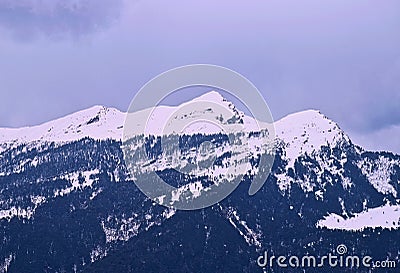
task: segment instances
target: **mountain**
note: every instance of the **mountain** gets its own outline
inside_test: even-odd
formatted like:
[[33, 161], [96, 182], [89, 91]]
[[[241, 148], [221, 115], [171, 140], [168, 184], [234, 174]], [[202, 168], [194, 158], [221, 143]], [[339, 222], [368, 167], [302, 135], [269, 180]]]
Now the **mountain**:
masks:
[[[400, 261], [400, 213], [399, 206], [400, 156], [389, 152], [366, 151], [353, 143], [338, 125], [315, 109], [289, 115], [274, 123], [276, 137], [273, 142], [275, 150], [265, 140], [271, 132], [267, 124], [259, 123], [242, 113], [231, 103], [216, 92], [211, 92], [178, 106], [161, 106], [127, 114], [111, 108], [96, 106], [38, 126], [16, 129], [0, 129], [0, 268], [2, 272], [288, 272], [276, 265], [263, 269], [257, 265], [257, 258], [266, 251], [273, 255], [323, 255], [335, 252], [338, 245], [346, 245], [349, 254], [370, 255], [374, 261]], [[233, 193], [216, 205], [195, 211], [182, 211], [162, 206], [146, 197], [133, 182], [147, 172], [155, 172], [170, 184], [178, 188], [171, 196], [160, 196], [159, 203], [171, 205], [188, 197], [197, 198], [207, 193], [207, 189], [225, 177], [229, 181], [240, 178], [238, 186]], [[271, 173], [260, 190], [253, 196], [247, 195], [253, 177], [260, 170], [267, 168], [259, 159], [264, 153], [274, 157]], [[306, 272], [367, 272], [366, 268], [327, 267], [310, 269]], [[134, 162], [127, 162], [123, 152], [124, 143], [136, 157]], [[181, 127], [181, 119], [194, 122], [184, 129], [184, 134], [174, 130]], [[221, 126], [233, 134], [237, 142], [232, 142], [221, 130]], [[140, 163], [140, 172], [131, 172], [132, 165]], [[178, 146], [161, 144], [169, 140], [178, 141]], [[149, 116], [156, 121], [147, 125], [144, 117]], [[125, 120], [135, 120], [134, 124], [124, 128]], [[393, 268], [386, 268], [384, 272], [395, 272]], [[178, 127], [168, 127], [173, 120]], [[213, 163], [205, 168], [203, 162]]]
[[0, 129], [0, 143], [4, 144], [6, 143], [10, 144], [13, 143], [17, 144], [35, 142], [39, 141], [44, 142], [69, 142], [88, 137], [95, 139], [120, 139], [122, 133], [125, 114], [116, 109], [99, 106], [94, 106], [94, 107], [87, 109], [53, 121], [47, 122], [38, 126], [20, 128], [16, 129], [6, 128]]

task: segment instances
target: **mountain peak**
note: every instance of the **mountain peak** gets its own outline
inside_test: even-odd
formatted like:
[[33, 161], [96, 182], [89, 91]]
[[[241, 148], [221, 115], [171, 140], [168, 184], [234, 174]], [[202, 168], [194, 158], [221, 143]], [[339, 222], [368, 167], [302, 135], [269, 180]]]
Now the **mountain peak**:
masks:
[[[333, 146], [342, 140], [349, 141], [348, 137], [339, 127], [336, 123], [325, 116], [318, 110], [312, 109], [290, 114], [276, 122], [275, 121], [276, 136], [284, 142], [286, 155], [287, 159], [296, 159], [299, 155], [307, 153], [309, 154], [325, 145]], [[289, 166], [294, 163], [289, 160]]]
[[[143, 133], [148, 134], [159, 135], [177, 133], [191, 134], [196, 133], [213, 134], [220, 133], [223, 127], [220, 126], [227, 126], [233, 131], [239, 131], [243, 126], [244, 122], [243, 118], [244, 114], [237, 109], [233, 103], [227, 100], [217, 91], [211, 91], [185, 102], [177, 106], [170, 106], [160, 105], [154, 108], [149, 108], [136, 112], [127, 114], [126, 132], [124, 138]], [[154, 122], [146, 123], [147, 120], [156, 121]]]
[[91, 137], [97, 139], [101, 139], [112, 138], [119, 139], [123, 128], [122, 126], [125, 114], [116, 109], [97, 105], [92, 107], [73, 113], [64, 117], [41, 124], [36, 126], [19, 128], [12, 129], [4, 128], [0, 130], [0, 142], [7, 143], [14, 143], [14, 144], [31, 142], [36, 141], [62, 141], [72, 141], [84, 138], [85, 137]]
[[294, 122], [295, 120], [305, 122], [321, 120], [329, 120], [326, 116], [322, 114], [320, 110], [314, 109], [308, 109], [306, 110], [305, 110], [289, 114], [278, 121], [276, 122], [287, 121]]
[[216, 103], [220, 102], [224, 102], [227, 101], [220, 93], [214, 90], [211, 91], [206, 93], [198, 97], [193, 99], [193, 101], [203, 101], [201, 100], [207, 101], [211, 101]]
[[321, 133], [325, 133], [325, 131], [334, 130], [341, 130], [337, 124], [324, 115], [318, 110], [312, 109], [308, 109], [310, 110], [306, 110], [290, 114], [275, 122], [276, 129], [278, 134], [280, 130], [282, 134], [286, 132], [285, 131], [297, 129], [305, 129], [305, 127], [313, 127], [322, 129]]

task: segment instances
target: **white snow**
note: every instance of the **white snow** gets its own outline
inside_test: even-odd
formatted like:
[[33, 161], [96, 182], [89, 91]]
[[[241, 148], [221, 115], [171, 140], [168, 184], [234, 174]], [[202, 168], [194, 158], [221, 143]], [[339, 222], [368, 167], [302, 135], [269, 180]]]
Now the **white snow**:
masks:
[[101, 188], [99, 188], [99, 189], [93, 192], [92, 193], [90, 197], [90, 200], [94, 200], [98, 195], [99, 194], [104, 190]]
[[13, 206], [7, 209], [0, 210], [0, 220], [5, 219], [9, 221], [13, 218], [15, 217], [20, 218], [31, 219], [35, 212], [38, 207], [46, 202], [46, 198], [42, 196], [31, 196], [31, 200], [32, 206], [28, 206], [27, 208], [22, 208], [18, 206]]
[[390, 205], [388, 204], [383, 206], [366, 210], [356, 215], [346, 219], [339, 215], [332, 213], [317, 222], [316, 226], [321, 228], [325, 227], [329, 229], [334, 229], [352, 231], [361, 231], [367, 228], [399, 229], [400, 225], [400, 205]]
[[[249, 139], [249, 145], [238, 145], [236, 154], [231, 159], [224, 159], [221, 166], [201, 169], [195, 166], [190, 170], [197, 175], [206, 175], [217, 183], [222, 177], [230, 180], [239, 174], [245, 174], [249, 171], [254, 172], [244, 158], [259, 153], [268, 148], [263, 140], [266, 136], [248, 138], [248, 132], [267, 128], [271, 130], [271, 125], [260, 123], [237, 110], [232, 103], [224, 99], [218, 92], [213, 91], [178, 106], [160, 106], [126, 114], [116, 109], [97, 106], [36, 126], [15, 129], [7, 128], [0, 128], [0, 151], [23, 143], [50, 142], [62, 143], [79, 140], [85, 137], [102, 140], [107, 139], [122, 140], [141, 133], [157, 135], [176, 133], [192, 134], [197, 133], [209, 134], [227, 132], [243, 133], [243, 139]], [[350, 140], [337, 124], [316, 110], [307, 110], [286, 116], [274, 123], [276, 138], [283, 147], [284, 156], [288, 163], [287, 169], [294, 166], [295, 160], [301, 155], [314, 153], [326, 145], [332, 147], [342, 142], [349, 142]], [[366, 210], [348, 218], [333, 213], [318, 221], [317, 226], [345, 230], [362, 230], [368, 227], [381, 227], [391, 229], [399, 229], [400, 205], [394, 206], [386, 205], [381, 207]], [[368, 159], [358, 162], [358, 166], [369, 181], [379, 192], [397, 197], [397, 193], [393, 186], [389, 184], [393, 166], [399, 164], [381, 155], [378, 160], [372, 161]], [[111, 225], [111, 219], [103, 220], [102, 225], [107, 242], [118, 240], [128, 240], [137, 234], [141, 224], [135, 215], [116, 220], [118, 223], [117, 227]], [[53, 197], [63, 196], [77, 190], [92, 186], [96, 179], [91, 179], [91, 175], [99, 174], [97, 170], [67, 174], [60, 177], [72, 182], [67, 188], [55, 190]], [[32, 205], [26, 208], [12, 206], [0, 211], [0, 218], [9, 220], [14, 217], [31, 218], [37, 207], [46, 202], [46, 198], [39, 196], [31, 197]], [[158, 197], [161, 203], [169, 201], [173, 204], [189, 193], [195, 198], [200, 196], [202, 192], [207, 191], [200, 182], [186, 184], [172, 192], [171, 200], [167, 200], [165, 195]], [[329, 159], [316, 156], [316, 160], [321, 169], [316, 171], [318, 183], [322, 184], [321, 175], [326, 168], [333, 174], [337, 174], [342, 181], [343, 187], [347, 189], [353, 186], [351, 179], [342, 175], [342, 168], [338, 167]], [[241, 221], [236, 211], [232, 211], [228, 219], [249, 244], [259, 245], [259, 234], [248, 227], [247, 222]], [[301, 181], [295, 181], [285, 173], [276, 175], [280, 190], [284, 192], [288, 190], [292, 183], [299, 183], [304, 192], [313, 192], [316, 185], [305, 178]], [[188, 162], [176, 155], [159, 159], [147, 170], [158, 170], [168, 168], [182, 169], [188, 166]], [[228, 149], [223, 145], [213, 148], [203, 155], [198, 151], [189, 151], [188, 156], [195, 158], [197, 162], [205, 161], [214, 156], [220, 156]], [[27, 164], [35, 166], [41, 163], [39, 157], [20, 163], [13, 172], [22, 172]], [[314, 191], [316, 200], [324, 200], [324, 190]], [[175, 214], [175, 210], [165, 210], [162, 215], [166, 220]], [[102, 191], [100, 189], [92, 193], [91, 201]], [[344, 153], [339, 163], [343, 166], [347, 159]], [[93, 257], [101, 256], [101, 250], [94, 250]], [[129, 121], [129, 127], [124, 131], [125, 120]], [[119, 180], [118, 173], [114, 172], [115, 181]], [[345, 215], [346, 209], [341, 201], [343, 211]], [[227, 122], [234, 117], [235, 123]], [[151, 220], [150, 213], [145, 220]], [[146, 230], [155, 223], [147, 225]], [[237, 162], [233, 167], [231, 162]]]
[[275, 174], [275, 176], [277, 179], [277, 184], [281, 192], [285, 192], [290, 189], [291, 185], [294, 181], [293, 178], [289, 177], [286, 173], [281, 173], [283, 174]]
[[138, 214], [134, 213], [130, 216], [124, 215], [110, 215], [105, 219], [101, 220], [101, 225], [106, 237], [106, 242], [108, 243], [118, 241], [127, 241], [134, 237], [138, 235], [140, 229], [147, 231], [154, 226], [158, 226], [162, 224], [162, 222], [174, 216], [177, 211], [169, 208], [165, 208], [163, 212], [160, 214], [155, 215], [151, 208], [146, 212], [145, 211], [144, 216], [142, 219]]
[[244, 239], [249, 246], [254, 245], [258, 249], [260, 249], [262, 245], [260, 241], [260, 237], [262, 236], [261, 231], [257, 232], [251, 229], [248, 225], [246, 221], [241, 220], [239, 216], [237, 211], [232, 207], [228, 207], [228, 211], [226, 216], [231, 225], [235, 228]]
[[[38, 141], [61, 142], [67, 142], [89, 137], [96, 139], [126, 139], [141, 133], [158, 135], [174, 133], [184, 133], [188, 134], [195, 133], [241, 132], [257, 131], [267, 128], [273, 133], [273, 126], [263, 123], [259, 123], [251, 117], [246, 116], [235, 108], [233, 104], [225, 99], [218, 92], [212, 91], [178, 106], [166, 106], [160, 105], [154, 108], [146, 109], [133, 113], [126, 114], [116, 109], [96, 106], [41, 125], [16, 129], [0, 128], [0, 142], [3, 148], [9, 146]], [[277, 137], [283, 141], [285, 146], [286, 157], [289, 161], [289, 167], [293, 165], [295, 159], [301, 154], [310, 153], [324, 145], [329, 144], [333, 145], [338, 141], [347, 137], [334, 122], [328, 119], [317, 111], [309, 110], [286, 116], [275, 123]], [[228, 120], [235, 116], [236, 122], [228, 124]], [[123, 137], [125, 119], [129, 121]], [[38, 164], [37, 159], [32, 161], [32, 165]], [[150, 116], [148, 123], [145, 117]]]
[[[232, 103], [226, 100], [217, 92], [212, 91], [190, 101], [183, 103], [178, 106], [168, 106], [162, 105], [127, 114], [116, 109], [102, 106], [95, 106], [40, 125], [20, 128], [0, 128], [0, 152], [6, 149], [23, 143], [40, 142], [71, 142], [87, 137], [100, 140], [109, 139], [120, 140], [124, 137], [129, 138], [135, 135], [144, 133], [156, 135], [169, 134], [173, 132], [190, 134], [195, 133], [203, 133], [207, 134], [223, 132], [257, 131], [261, 128], [271, 128], [271, 125], [260, 123], [238, 111]], [[129, 121], [128, 126], [123, 137], [125, 120]], [[228, 124], [228, 120], [236, 116], [236, 122]], [[38, 164], [34, 160], [31, 164]]]
[[16, 129], [12, 128], [0, 128], [0, 143], [5, 143], [9, 145], [15, 144], [26, 143], [37, 141], [60, 142], [67, 142], [89, 137], [96, 139], [105, 139], [109, 138], [116, 139], [120, 139], [122, 134], [124, 117], [125, 119], [125, 114], [116, 109], [103, 107], [104, 106], [94, 106], [94, 107], [81, 111], [75, 113], [62, 118], [58, 119], [36, 126], [20, 128]]
[[29, 207], [25, 209], [20, 207], [16, 207], [14, 206], [8, 209], [0, 210], [0, 220], [2, 219], [6, 219], [9, 221], [13, 218], [15, 217], [29, 219], [32, 217], [35, 211], [35, 208]]
[[[134, 214], [132, 217], [119, 219], [109, 216], [107, 220], [100, 223], [106, 236], [106, 242], [108, 243], [116, 241], [127, 241], [131, 238], [137, 235], [141, 224], [138, 220]], [[113, 220], [118, 223], [116, 226], [113, 226], [109, 223]]]
[[11, 264], [14, 259], [15, 261], [15, 254], [10, 254], [4, 258], [4, 263], [0, 264], [0, 272], [3, 273], [7, 273]]
[[326, 145], [334, 146], [334, 145], [343, 140], [349, 141], [348, 136], [340, 129], [338, 125], [316, 110], [308, 110], [292, 114], [291, 114], [275, 122], [275, 128], [276, 136], [284, 142], [286, 157], [288, 160], [288, 167], [293, 167], [295, 159], [301, 155], [306, 153], [310, 155], [315, 151]]
[[[225, 99], [217, 91], [212, 91], [189, 101], [183, 103], [178, 106], [167, 106], [161, 105], [136, 112], [128, 114], [124, 139], [128, 139], [135, 135], [141, 134], [166, 135], [173, 133], [181, 133], [192, 134], [196, 133], [213, 134], [223, 132], [227, 133], [231, 132], [246, 131], [258, 131], [263, 128], [271, 128], [272, 125], [255, 121], [253, 118], [245, 116], [242, 112], [238, 111], [233, 104]], [[234, 117], [235, 122], [227, 122]]]
[[176, 210], [170, 208], [166, 210], [162, 213], [162, 216], [166, 219], [168, 219], [174, 216], [176, 212]]
[[97, 182], [97, 178], [92, 179], [92, 176], [97, 176], [95, 175], [99, 174], [99, 170], [95, 169], [94, 170], [88, 171], [70, 173], [61, 176], [57, 178], [59, 178], [68, 180], [70, 182], [70, 186], [64, 189], [57, 189], [54, 193], [54, 197], [67, 195], [68, 194], [74, 191], [79, 189], [83, 189], [87, 187], [92, 187], [92, 185], [96, 180]]
[[324, 192], [321, 190], [319, 190], [315, 192], [315, 196], [317, 200], [322, 200], [323, 202], [324, 196]]
[[99, 245], [96, 248], [91, 251], [90, 255], [91, 259], [91, 263], [93, 263], [97, 261], [102, 259], [107, 256], [108, 252], [107, 248]]
[[[212, 91], [178, 106], [167, 106], [163, 105], [127, 114], [116, 109], [97, 106], [36, 126], [15, 129], [7, 128], [0, 128], [0, 146], [2, 150], [14, 145], [38, 141], [61, 142], [75, 141], [87, 137], [98, 139], [126, 139], [141, 133], [160, 135], [174, 132], [190, 134], [195, 133], [203, 133], [208, 134], [226, 131], [231, 132], [243, 132], [256, 131], [267, 128], [273, 134], [273, 125], [259, 122], [237, 110], [233, 104], [225, 99], [217, 91]], [[342, 140], [349, 140], [339, 126], [316, 110], [308, 110], [291, 114], [274, 123], [276, 136], [278, 139], [282, 140], [289, 165], [288, 167], [292, 167], [296, 158], [305, 153], [311, 153], [324, 145], [333, 145]], [[238, 120], [232, 124], [228, 124], [227, 120], [235, 116]], [[125, 118], [129, 122], [124, 134]], [[31, 164], [35, 165], [38, 163], [35, 159]], [[148, 123], [145, 117], [150, 116]]]
[[[251, 131], [259, 131], [264, 128], [271, 129], [270, 125], [258, 122], [251, 117], [245, 115], [236, 109], [234, 105], [225, 99], [218, 92], [212, 91], [199, 97], [176, 106], [165, 106], [161, 105], [151, 109], [146, 109], [133, 113], [126, 114], [116, 109], [96, 106], [41, 125], [16, 129], [0, 128], [0, 150], [22, 143], [41, 142], [67, 142], [89, 137], [96, 139], [113, 139], [120, 140], [142, 133], [159, 135], [173, 133], [216, 133], [225, 131], [244, 134], [242, 138], [248, 140], [248, 145], [242, 145], [236, 148], [237, 153], [234, 158], [224, 160], [222, 166], [216, 166], [202, 169], [195, 166], [189, 170], [192, 174], [201, 175], [206, 175], [217, 182], [224, 178], [230, 180], [239, 174], [245, 174], [249, 171], [254, 175], [254, 170], [246, 163], [245, 156], [254, 156], [270, 148], [266, 146], [266, 135], [249, 138], [247, 134]], [[312, 154], [319, 150], [325, 145], [334, 146], [342, 142], [350, 142], [348, 136], [340, 129], [338, 125], [316, 110], [308, 110], [291, 114], [274, 123], [277, 142], [283, 146], [284, 156], [288, 163], [286, 170], [283, 174], [276, 174], [279, 188], [283, 192], [287, 191], [293, 183], [298, 183], [305, 192], [314, 191], [316, 184], [305, 177], [300, 181], [296, 181], [287, 175], [287, 170], [293, 166], [296, 159], [300, 156], [306, 154]], [[390, 193], [396, 198], [397, 193], [393, 186], [389, 184], [393, 164], [400, 164], [381, 156], [378, 161], [372, 162], [365, 160], [358, 163], [363, 173], [377, 190], [383, 193]], [[346, 189], [352, 187], [353, 183], [350, 179], [344, 176], [341, 168], [333, 164], [333, 159], [327, 159], [316, 155], [317, 164], [322, 167], [316, 170], [317, 178], [317, 183], [323, 186], [322, 175], [325, 170], [337, 175]], [[167, 157], [159, 158], [155, 163], [148, 166], [148, 171], [169, 168], [182, 169], [190, 165], [181, 156], [174, 154]], [[204, 155], [198, 151], [190, 151], [187, 157], [195, 158], [196, 162], [205, 161], [214, 156], [221, 156], [228, 148], [224, 146], [211, 148]], [[80, 188], [90, 186], [93, 181], [89, 179], [90, 173], [85, 173], [85, 183], [79, 185], [76, 173], [65, 178], [72, 181], [71, 186], [66, 189], [57, 191], [54, 195], [63, 195]], [[172, 202], [178, 201], [183, 192], [187, 191], [191, 193], [193, 197], [198, 197], [204, 189], [199, 184], [189, 184], [179, 189], [173, 193]], [[34, 166], [40, 164], [38, 157], [20, 163], [12, 172], [22, 172], [27, 164]], [[345, 152], [339, 162], [342, 166], [347, 160]], [[125, 119], [130, 122], [124, 136], [124, 127]], [[323, 192], [317, 192], [316, 199], [323, 199]], [[236, 122], [230, 123], [226, 121], [234, 116]], [[114, 173], [114, 178], [118, 181], [118, 173]], [[234, 161], [238, 163], [234, 166], [230, 165]], [[150, 116], [148, 124], [145, 117]], [[164, 197], [160, 197], [160, 201], [164, 201]]]
[[[24, 208], [19, 206], [9, 206], [8, 208], [0, 210], [0, 220], [5, 219], [9, 221], [14, 217], [27, 219], [31, 219], [34, 215], [37, 208], [47, 202], [49, 198], [53, 198], [67, 195], [76, 190], [80, 190], [88, 187], [92, 187], [93, 183], [97, 181], [97, 177], [92, 177], [99, 173], [99, 170], [95, 169], [90, 171], [76, 172], [61, 175], [57, 177], [53, 177], [52, 180], [63, 179], [67, 180], [71, 183], [68, 187], [61, 189], [56, 189], [53, 194], [54, 195], [47, 198], [43, 196], [35, 195], [30, 197], [31, 204]], [[92, 194], [90, 198], [92, 200], [97, 194], [101, 192], [101, 188], [100, 190]]]
[[394, 165], [399, 165], [400, 162], [392, 160], [388, 158], [383, 156], [379, 156], [377, 160], [364, 159], [358, 163], [358, 167], [360, 168], [362, 172], [367, 178], [371, 185], [379, 192], [386, 194], [391, 194], [395, 197], [397, 197], [397, 192], [393, 186], [389, 183], [391, 179], [390, 178]]

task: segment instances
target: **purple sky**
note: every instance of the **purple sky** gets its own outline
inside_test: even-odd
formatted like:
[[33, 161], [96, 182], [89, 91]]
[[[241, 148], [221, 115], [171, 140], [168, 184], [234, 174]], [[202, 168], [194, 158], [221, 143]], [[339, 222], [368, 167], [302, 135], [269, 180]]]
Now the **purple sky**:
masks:
[[153, 77], [168, 69], [191, 63], [211, 63], [234, 69], [252, 81], [264, 95], [276, 119], [293, 112], [311, 108], [317, 109], [338, 123], [356, 142], [368, 148], [391, 150], [400, 154], [400, 2], [396, 0], [373, 1], [367, 0], [343, 0], [209, 1], [186, 1], [70, 0], [0, 0], [0, 126], [16, 127], [41, 123], [96, 104], [111, 106], [125, 111], [137, 89]]

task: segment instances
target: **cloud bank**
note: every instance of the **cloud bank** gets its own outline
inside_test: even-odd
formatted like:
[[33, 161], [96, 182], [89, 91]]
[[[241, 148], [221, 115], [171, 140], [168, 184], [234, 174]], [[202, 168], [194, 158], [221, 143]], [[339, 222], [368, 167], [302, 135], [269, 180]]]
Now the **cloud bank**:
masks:
[[119, 15], [123, 4], [123, 0], [16, 0], [0, 0], [0, 27], [11, 33], [15, 38], [25, 40], [33, 38], [42, 35], [50, 36], [56, 38], [62, 38], [70, 36], [77, 36], [77, 37], [98, 31], [112, 23]]

